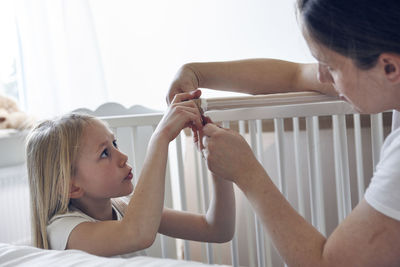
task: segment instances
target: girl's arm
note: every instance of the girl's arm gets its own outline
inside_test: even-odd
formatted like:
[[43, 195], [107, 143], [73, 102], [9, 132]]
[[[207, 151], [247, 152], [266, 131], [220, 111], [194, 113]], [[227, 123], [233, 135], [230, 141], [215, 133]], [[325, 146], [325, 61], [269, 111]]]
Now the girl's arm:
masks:
[[215, 242], [221, 243], [226, 242], [232, 239], [235, 229], [235, 200], [232, 182], [220, 179], [212, 175], [213, 185], [213, 193], [211, 202], [206, 214], [204, 215], [167, 209], [164, 209], [160, 226], [159, 231], [161, 233], [169, 236], [178, 238], [198, 241]]
[[280, 60], [272, 59], [247, 59], [243, 60], [220, 62], [192, 63], [184, 65], [178, 72], [175, 78], [171, 84], [167, 96], [167, 103], [171, 102], [175, 94], [194, 90], [198, 88], [208, 88], [218, 90], [254, 94], [252, 95], [305, 91], [315, 91], [330, 95], [337, 95], [332, 85], [319, 83], [317, 75], [318, 69], [318, 64], [303, 64]]
[[200, 129], [202, 126], [200, 114], [196, 105], [193, 101], [184, 101], [190, 99], [196, 98], [200, 95], [200, 91], [193, 93], [178, 94], [158, 125], [150, 141], [142, 170], [135, 189], [128, 206], [126, 208], [124, 218], [120, 221], [103, 221], [94, 223], [90, 222], [81, 223], [74, 228], [71, 233], [67, 245], [67, 249], [78, 249], [86, 251], [90, 253], [102, 256], [113, 256], [128, 253], [149, 247], [153, 242], [157, 233], [160, 223], [164, 201], [165, 174], [169, 142], [175, 138], [183, 128], [194, 125]]

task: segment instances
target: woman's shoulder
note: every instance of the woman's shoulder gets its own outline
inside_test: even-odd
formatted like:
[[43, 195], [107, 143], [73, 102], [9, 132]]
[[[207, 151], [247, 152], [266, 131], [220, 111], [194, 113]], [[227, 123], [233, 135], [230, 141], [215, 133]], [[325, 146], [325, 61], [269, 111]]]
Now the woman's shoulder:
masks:
[[392, 117], [392, 131], [396, 130], [397, 129], [400, 127], [400, 112], [396, 110], [393, 110]]
[[380, 158], [378, 164], [376, 165], [376, 169], [373, 175], [372, 184], [376, 183], [378, 180], [380, 181], [384, 180], [396, 181], [397, 187], [400, 191], [400, 167], [399, 169], [400, 163], [400, 128], [397, 128], [388, 135], [385, 140], [382, 146], [380, 153]]
[[400, 127], [397, 127], [399, 128], [394, 129], [386, 138], [382, 147], [382, 153], [386, 153], [384, 152], [388, 150], [394, 151], [393, 150], [397, 151], [400, 150]]

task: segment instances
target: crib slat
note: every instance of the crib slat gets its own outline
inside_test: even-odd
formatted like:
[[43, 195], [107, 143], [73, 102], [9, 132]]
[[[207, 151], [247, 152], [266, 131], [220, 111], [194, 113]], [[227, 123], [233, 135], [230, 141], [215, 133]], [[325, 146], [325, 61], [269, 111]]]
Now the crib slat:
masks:
[[277, 159], [277, 165], [279, 184], [279, 188], [283, 195], [287, 198], [287, 186], [285, 178], [284, 157], [285, 159], [284, 150], [284, 144], [283, 137], [284, 133], [283, 124], [283, 119], [276, 118], [275, 120], [274, 118], [275, 138], [276, 149]]
[[313, 122], [312, 117], [307, 117], [306, 120], [306, 128], [308, 152], [308, 156], [309, 176], [310, 195], [311, 215], [311, 221], [313, 226], [317, 228], [317, 224], [318, 218], [317, 220], [316, 210], [314, 202], [315, 202], [314, 198], [315, 198], [313, 187], [314, 185], [314, 181], [316, 173], [314, 165], [315, 165], [314, 144], [314, 137], [312, 127], [313, 129]]
[[[262, 120], [256, 120], [257, 138], [257, 158], [261, 163], [265, 169], [264, 162], [263, 135], [262, 124]], [[266, 261], [266, 266], [268, 267], [272, 267], [272, 249], [271, 240], [263, 235], [265, 239], [263, 245], [264, 243], [265, 247], [263, 251], [264, 256], [263, 256]]]
[[[178, 135], [175, 141], [176, 147], [176, 152], [178, 167], [178, 172], [179, 186], [180, 192], [181, 206], [183, 211], [187, 211], [187, 205], [186, 194], [184, 176], [183, 164], [182, 151], [182, 142], [181, 135]], [[184, 259], [186, 260], [190, 260], [190, 252], [189, 241], [185, 240], [184, 241]]]
[[[256, 120], [256, 130], [257, 158], [259, 162], [263, 165], [264, 165], [264, 158], [263, 139], [262, 120]], [[270, 238], [266, 238], [266, 237], [263, 232], [264, 241], [263, 244], [264, 245], [263, 254], [263, 258], [265, 259], [266, 263], [265, 263], [267, 267], [272, 267], [272, 253], [271, 248], [272, 250]]]
[[277, 157], [277, 165], [279, 184], [279, 188], [283, 195], [288, 199], [287, 185], [285, 177], [285, 169], [284, 164], [285, 160], [284, 147], [284, 122], [282, 118], [275, 118], [274, 121], [276, 151]]
[[377, 113], [379, 114], [372, 114], [370, 115], [371, 125], [371, 135], [372, 147], [373, 167], [374, 172], [376, 167], [376, 166], [379, 161], [380, 154], [380, 150], [383, 143], [383, 120], [382, 113]]
[[[254, 240], [256, 237], [253, 233], [253, 228], [256, 224], [255, 219], [256, 219], [250, 205], [246, 199], [243, 204], [246, 206], [245, 211], [248, 216], [246, 216], [246, 225], [247, 241], [246, 239], [247, 245], [247, 254], [250, 255], [249, 260], [249, 266], [256, 266], [256, 259], [251, 255], [256, 255], [257, 253], [256, 248], [255, 250], [254, 245], [257, 242]], [[245, 136], [246, 126], [246, 122], [242, 120], [238, 120], [239, 131], [240, 135]]]
[[340, 162], [341, 154], [339, 142], [339, 138], [337, 117], [336, 116], [336, 121], [334, 118], [333, 120], [334, 142], [334, 151], [335, 157], [334, 161], [335, 165], [336, 190], [337, 198], [338, 220], [340, 223], [345, 218], [344, 203], [343, 205], [344, 199], [342, 196], [342, 191], [343, 187], [342, 182], [343, 184], [343, 180], [342, 174], [340, 168]]
[[262, 120], [256, 120], [256, 136], [257, 154], [257, 158], [260, 163], [263, 164], [264, 160], [263, 145], [263, 139], [262, 132], [263, 134], [262, 127]]
[[296, 175], [297, 193], [298, 197], [298, 210], [300, 214], [304, 217], [305, 215], [304, 192], [303, 185], [303, 181], [300, 169], [301, 165], [302, 167], [301, 161], [300, 150], [299, 148], [300, 144], [299, 139], [300, 141], [300, 134], [299, 119], [298, 117], [294, 117], [292, 123], [293, 123], [293, 127], [294, 149], [295, 165]]
[[239, 266], [238, 249], [237, 241], [237, 237], [238, 236], [234, 235], [232, 240], [231, 243], [231, 255], [232, 265], [233, 267], [237, 267]]
[[323, 188], [322, 183], [321, 158], [320, 147], [319, 130], [319, 126], [318, 117], [314, 116], [312, 117], [306, 117], [306, 125], [307, 139], [309, 160], [308, 161], [310, 173], [310, 196], [311, 210], [312, 224], [324, 235], [326, 235], [325, 215], [324, 210]]
[[161, 254], [162, 258], [167, 258], [167, 249], [165, 237], [164, 235], [160, 235], [161, 249]]
[[187, 209], [186, 191], [185, 187], [184, 172], [183, 166], [182, 147], [182, 140], [181, 135], [178, 135], [175, 141], [177, 158], [178, 170], [178, 176], [180, 189], [181, 199], [181, 204], [182, 210], [186, 211]]
[[339, 223], [351, 212], [351, 200], [350, 183], [349, 172], [348, 159], [347, 142], [346, 123], [344, 115], [332, 115], [333, 125], [333, 136], [334, 146], [335, 166], [336, 188], [337, 197], [338, 213]]
[[[262, 227], [258, 217], [256, 214], [254, 214], [255, 218], [256, 239], [257, 249], [257, 256], [258, 266], [260, 267], [264, 267], [265, 265], [264, 250], [265, 252], [264, 241], [264, 236]], [[251, 121], [248, 121], [249, 126], [250, 140], [251, 147], [254, 153], [257, 155], [256, 133], [256, 122], [253, 120], [249, 120]]]
[[245, 133], [245, 121], [241, 120], [238, 121], [239, 127], [239, 132], [243, 137]]
[[360, 114], [355, 114], [353, 115], [354, 127], [355, 149], [356, 160], [357, 180], [358, 198], [360, 202], [363, 198], [365, 190], [364, 175], [363, 155], [362, 146], [361, 124], [360, 119]]

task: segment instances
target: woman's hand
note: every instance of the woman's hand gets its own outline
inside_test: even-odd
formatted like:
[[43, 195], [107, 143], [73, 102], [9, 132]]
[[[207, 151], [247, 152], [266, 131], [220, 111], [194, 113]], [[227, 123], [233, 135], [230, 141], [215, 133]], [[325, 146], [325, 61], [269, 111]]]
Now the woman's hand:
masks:
[[219, 177], [230, 180], [236, 183], [240, 182], [242, 179], [246, 179], [252, 172], [258, 170], [262, 167], [254, 155], [246, 140], [238, 133], [232, 130], [223, 128], [211, 123], [207, 123], [202, 130], [203, 136], [202, 141], [203, 147], [203, 154], [206, 159], [208, 167], [212, 173]]
[[171, 104], [168, 108], [159, 124], [158, 125], [155, 134], [166, 138], [168, 142], [169, 142], [176, 138], [182, 129], [189, 127], [193, 129], [200, 129], [203, 127], [202, 122], [202, 118], [199, 110], [196, 104], [190, 100], [194, 99], [199, 98], [201, 94], [201, 90], [197, 90], [192, 92], [186, 93], [182, 93], [175, 95]]
[[182, 93], [195, 91], [199, 86], [199, 81], [197, 76], [193, 69], [188, 66], [189, 65], [185, 65], [180, 68], [171, 84], [168, 92], [166, 98], [166, 100], [169, 106], [173, 101], [175, 95]]

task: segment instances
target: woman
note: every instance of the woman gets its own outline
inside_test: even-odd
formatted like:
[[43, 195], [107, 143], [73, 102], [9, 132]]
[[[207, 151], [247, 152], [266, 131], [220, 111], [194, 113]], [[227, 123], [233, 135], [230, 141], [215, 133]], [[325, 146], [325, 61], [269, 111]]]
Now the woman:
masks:
[[[182, 91], [190, 91], [200, 87], [257, 94], [312, 90], [333, 95], [339, 95], [361, 112], [372, 113], [393, 109], [395, 126], [400, 107], [400, 4], [398, 0], [382, 1], [339, 0], [298, 0], [298, 6], [300, 26], [309, 47], [318, 64], [299, 64], [270, 59], [257, 59], [229, 62], [188, 64], [182, 67], [172, 84], [167, 97], [169, 102], [175, 94]], [[231, 130], [220, 128], [208, 123], [203, 129], [204, 153], [210, 170], [218, 176], [234, 181], [249, 199], [278, 251], [289, 266], [400, 266], [400, 129], [395, 129], [386, 139], [381, 152], [381, 158], [364, 198], [327, 239], [321, 234], [295, 211], [277, 189], [242, 137]]]

